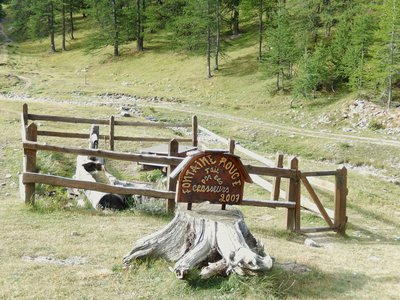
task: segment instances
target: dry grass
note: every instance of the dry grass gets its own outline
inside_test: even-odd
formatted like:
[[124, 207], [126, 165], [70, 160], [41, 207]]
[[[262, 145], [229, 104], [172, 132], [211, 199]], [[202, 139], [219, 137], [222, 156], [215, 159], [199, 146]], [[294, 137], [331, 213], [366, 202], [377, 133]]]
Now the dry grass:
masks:
[[[16, 173], [21, 169], [21, 151], [19, 143], [19, 115], [22, 103], [1, 100], [0, 123], [4, 132], [1, 136], [0, 181], [6, 183], [0, 187], [0, 298], [47, 299], [63, 298], [74, 299], [278, 299], [395, 299], [400, 292], [400, 273], [398, 269], [398, 253], [399, 241], [394, 238], [400, 236], [398, 216], [398, 187], [385, 183], [380, 184], [383, 190], [391, 188], [394, 195], [388, 196], [387, 203], [382, 203], [379, 196], [373, 200], [369, 185], [376, 184], [376, 179], [350, 173], [349, 222], [348, 236], [344, 238], [329, 233], [312, 236], [323, 247], [310, 248], [303, 245], [304, 237], [292, 235], [284, 230], [285, 210], [257, 209], [243, 206], [246, 221], [253, 233], [264, 241], [266, 250], [280, 263], [295, 262], [311, 269], [309, 273], [300, 275], [278, 269], [265, 276], [253, 278], [233, 277], [229, 279], [216, 278], [202, 282], [194, 272], [189, 281], [178, 281], [168, 270], [170, 263], [160, 260], [150, 260], [136, 264], [129, 271], [121, 269], [121, 259], [135, 240], [158, 229], [167, 223], [169, 218], [162, 215], [150, 215], [144, 211], [114, 212], [96, 212], [91, 210], [74, 208], [48, 211], [28, 208], [18, 200], [17, 181]], [[89, 109], [81, 106], [32, 103], [31, 111], [56, 114], [61, 111], [84, 117]], [[91, 115], [104, 116], [114, 113], [113, 109], [105, 107], [91, 107]], [[62, 265], [54, 263], [71, 258], [78, 258], [79, 265]], [[303, 214], [303, 224], [320, 223], [319, 219]], [[50, 257], [53, 263], [37, 262], [32, 260], [39, 257]], [[368, 193], [370, 198], [362, 199]], [[7, 178], [6, 174], [11, 174], [12, 178]], [[250, 191], [260, 195], [260, 191]]]

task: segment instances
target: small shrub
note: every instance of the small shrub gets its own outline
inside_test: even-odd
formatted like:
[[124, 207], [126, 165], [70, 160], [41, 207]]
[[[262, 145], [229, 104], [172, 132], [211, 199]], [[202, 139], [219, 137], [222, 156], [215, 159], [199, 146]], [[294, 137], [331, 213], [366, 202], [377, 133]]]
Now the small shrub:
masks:
[[351, 148], [353, 146], [346, 142], [342, 142], [340, 143], [339, 144], [339, 148], [342, 150], [347, 150]]
[[375, 119], [374, 119], [370, 121], [368, 125], [368, 128], [374, 131], [378, 130], [386, 128], [384, 127], [386, 126], [379, 121]]
[[154, 170], [143, 172], [140, 173], [140, 179], [141, 181], [150, 182], [156, 182], [160, 181], [163, 176], [162, 170], [156, 169]]

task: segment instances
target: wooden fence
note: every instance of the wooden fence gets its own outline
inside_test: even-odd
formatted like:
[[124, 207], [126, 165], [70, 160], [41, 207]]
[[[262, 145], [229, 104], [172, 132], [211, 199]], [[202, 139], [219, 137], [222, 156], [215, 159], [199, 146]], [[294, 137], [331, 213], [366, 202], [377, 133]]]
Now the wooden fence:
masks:
[[[175, 207], [175, 199], [176, 179], [168, 177], [168, 190], [161, 190], [146, 188], [121, 187], [100, 183], [96, 183], [57, 176], [37, 173], [36, 162], [37, 151], [46, 151], [105, 158], [142, 163], [167, 165], [169, 174], [184, 159], [177, 156], [179, 142], [190, 142], [197, 147], [197, 118], [193, 117], [191, 124], [148, 123], [116, 121], [112, 116], [109, 121], [105, 120], [89, 119], [29, 114], [27, 105], [25, 103], [21, 116], [21, 131], [23, 150], [23, 172], [21, 176], [21, 195], [25, 202], [33, 204], [35, 200], [35, 187], [37, 183], [126, 195], [133, 194], [166, 199], [168, 212], [173, 212]], [[272, 200], [260, 200], [244, 199], [242, 205], [277, 208], [282, 207], [287, 209], [287, 229], [299, 232], [314, 232], [331, 230], [344, 234], [347, 220], [346, 213], [347, 173], [345, 168], [335, 171], [313, 172], [301, 172], [298, 168], [298, 162], [296, 158], [291, 159], [288, 169], [282, 166], [283, 157], [278, 157], [276, 167], [245, 165], [246, 169], [251, 176], [271, 176], [273, 180]], [[38, 136], [53, 136], [65, 138], [82, 138], [89, 139], [89, 134], [84, 134], [48, 131], [39, 131], [34, 121], [29, 124], [29, 120], [33, 121], [40, 120], [75, 123], [92, 124], [109, 124], [111, 133], [107, 136], [99, 136], [110, 140], [110, 150], [90, 149], [52, 145], [41, 143], [37, 141]], [[127, 126], [189, 127], [192, 127], [192, 139], [144, 138], [135, 138], [114, 136], [114, 126]], [[113, 151], [115, 140], [169, 142], [168, 156], [160, 156], [119, 152]], [[305, 187], [328, 226], [316, 228], [301, 228], [300, 223], [301, 208], [303, 199], [301, 195], [301, 183]], [[309, 179], [317, 176], [335, 176], [334, 193], [334, 216], [332, 217], [323, 206], [310, 183]], [[285, 201], [277, 201], [282, 194], [280, 178], [285, 178], [289, 181], [285, 194]], [[234, 153], [235, 145], [234, 141], [229, 141], [230, 152]], [[264, 180], [259, 177], [258, 184]]]

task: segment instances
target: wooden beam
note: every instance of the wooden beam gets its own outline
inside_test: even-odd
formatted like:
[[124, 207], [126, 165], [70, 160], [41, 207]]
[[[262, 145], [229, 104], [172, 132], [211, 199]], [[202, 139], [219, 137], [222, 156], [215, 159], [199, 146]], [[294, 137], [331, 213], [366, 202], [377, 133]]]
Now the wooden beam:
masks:
[[24, 126], [27, 126], [28, 124], [28, 104], [26, 103], [23, 104], [23, 108], [22, 117]]
[[266, 207], [275, 208], [280, 207], [294, 209], [296, 204], [294, 202], [284, 201], [267, 201], [257, 200], [243, 199], [242, 201], [242, 205], [253, 206], [262, 207]]
[[115, 123], [115, 125], [120, 126], [132, 126], [137, 127], [135, 126], [152, 127], [159, 127], [163, 128], [174, 127], [181, 127], [188, 128], [192, 127], [192, 124], [186, 123], [171, 123], [151, 122], [138, 122], [126, 121], [122, 121], [116, 120]]
[[345, 232], [347, 221], [346, 210], [348, 189], [347, 188], [347, 170], [344, 166], [342, 169], [337, 170], [337, 174], [335, 178], [335, 182], [336, 186], [335, 191], [335, 214], [334, 223], [337, 228], [337, 232], [340, 234], [344, 234]]
[[321, 214], [330, 227], [333, 227], [334, 225], [326, 211], [315, 192], [309, 182], [305, 176], [301, 175], [301, 179], [303, 183], [311, 197], [311, 198], [317, 206]]
[[115, 121], [114, 116], [111, 116], [109, 122], [109, 147], [110, 151], [114, 151], [114, 135], [115, 129], [114, 131]]
[[[167, 174], [168, 174], [167, 179], [168, 177], [168, 190], [171, 191], [175, 192], [176, 190], [177, 178], [175, 177], [171, 177], [170, 175], [176, 167], [177, 165], [173, 164], [169, 164]], [[174, 139], [172, 139], [169, 144], [168, 151], [168, 155], [171, 156], [177, 156], [179, 147], [179, 143]], [[167, 211], [169, 214], [173, 214], [175, 210], [175, 199], [168, 199], [167, 206]]]
[[249, 165], [244, 165], [245, 168], [249, 174], [263, 175], [266, 176], [277, 176], [285, 178], [295, 178], [296, 176], [296, 170], [288, 169], [266, 167], [264, 167]]
[[98, 191], [108, 193], [127, 195], [141, 195], [151, 197], [169, 199], [175, 199], [175, 192], [174, 192], [144, 188], [123, 187], [105, 184], [96, 182], [86, 181], [77, 180], [58, 176], [41, 174], [29, 172], [23, 172], [23, 183], [26, 184], [35, 183], [39, 183], [57, 186], [61, 186], [70, 188], [74, 188], [88, 190]]
[[[167, 138], [149, 137], [138, 137], [120, 136], [116, 136], [115, 135], [114, 140], [125, 141], [129, 141], [148, 142], [170, 142], [171, 138]], [[179, 142], [190, 142], [193, 140], [190, 138], [174, 138]]]
[[[23, 168], [23, 172], [36, 172], [36, 150], [30, 149], [24, 149]], [[34, 204], [35, 200], [35, 183], [33, 182], [24, 184], [23, 190], [20, 194], [24, 194], [24, 200], [26, 204]], [[34, 142], [37, 141], [37, 127], [35, 123], [31, 123], [26, 130], [26, 139]]]
[[[286, 196], [286, 202], [295, 202], [295, 209], [288, 209], [287, 214], [287, 230], [299, 230], [300, 224], [299, 225], [300, 217], [300, 196], [298, 192], [300, 187], [299, 180], [296, 176], [295, 178], [290, 178], [288, 185]], [[295, 157], [289, 160], [289, 168], [297, 170], [298, 168], [298, 159]]]
[[195, 147], [199, 146], [198, 145], [198, 122], [197, 117], [195, 114], [192, 118], [192, 145]]
[[70, 154], [82, 155], [106, 158], [120, 160], [135, 162], [149, 163], [162, 164], [170, 164], [177, 165], [184, 159], [177, 157], [165, 157], [151, 155], [141, 154], [133, 154], [129, 153], [117, 152], [110, 151], [97, 149], [98, 150], [90, 149], [86, 149], [74, 147], [64, 147], [44, 144], [44, 143], [25, 141], [23, 144], [24, 149], [37, 150], [47, 151], [54, 152], [58, 152]]
[[57, 116], [46, 115], [32, 114], [28, 114], [28, 119], [33, 121], [38, 120], [45, 121], [62, 122], [66, 123], [85, 124], [95, 124], [108, 125], [109, 121], [107, 120], [94, 119], [84, 118], [69, 117]]
[[[271, 196], [271, 200], [277, 201], [279, 199], [280, 191], [281, 177], [279, 176], [277, 176], [273, 178]], [[278, 152], [276, 159], [276, 167], [279, 168], [283, 168], [283, 154], [279, 154]]]

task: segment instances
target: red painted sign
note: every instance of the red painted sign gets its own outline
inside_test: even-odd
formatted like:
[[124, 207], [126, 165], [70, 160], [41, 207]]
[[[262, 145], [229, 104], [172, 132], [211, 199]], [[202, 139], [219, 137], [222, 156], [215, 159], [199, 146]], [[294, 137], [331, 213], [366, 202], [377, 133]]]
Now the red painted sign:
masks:
[[212, 203], [229, 204], [240, 205], [243, 198], [244, 181], [251, 182], [250, 178], [243, 166], [240, 160], [237, 156], [219, 151], [208, 151], [193, 155], [184, 165], [179, 175], [177, 191], [177, 202], [199, 202], [208, 201]]

